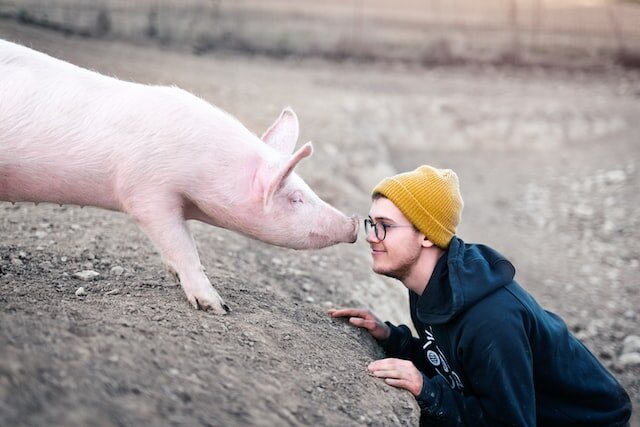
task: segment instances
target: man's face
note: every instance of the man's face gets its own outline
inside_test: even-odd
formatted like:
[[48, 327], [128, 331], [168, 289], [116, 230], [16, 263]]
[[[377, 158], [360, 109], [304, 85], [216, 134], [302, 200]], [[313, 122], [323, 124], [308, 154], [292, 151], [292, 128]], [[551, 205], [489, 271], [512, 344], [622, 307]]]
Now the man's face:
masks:
[[400, 210], [387, 198], [381, 197], [374, 200], [370, 209], [369, 216], [372, 222], [401, 227], [386, 227], [386, 237], [382, 241], [377, 238], [372, 228], [365, 238], [371, 247], [372, 261], [372, 268], [374, 272], [394, 278], [402, 281], [408, 275], [420, 256], [424, 235], [416, 230]]

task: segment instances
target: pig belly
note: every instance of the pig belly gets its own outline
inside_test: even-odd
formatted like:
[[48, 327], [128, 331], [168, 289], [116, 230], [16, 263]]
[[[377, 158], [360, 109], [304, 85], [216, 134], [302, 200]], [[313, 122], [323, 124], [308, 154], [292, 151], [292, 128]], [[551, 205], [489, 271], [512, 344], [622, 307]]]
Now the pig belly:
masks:
[[84, 206], [94, 206], [112, 210], [120, 210], [120, 205], [114, 196], [114, 193], [108, 179], [101, 172], [73, 169], [65, 166], [65, 162], [61, 160], [59, 165], [27, 164], [7, 161], [7, 159], [0, 159], [0, 200], [10, 202], [45, 202], [61, 204], [72, 204]]

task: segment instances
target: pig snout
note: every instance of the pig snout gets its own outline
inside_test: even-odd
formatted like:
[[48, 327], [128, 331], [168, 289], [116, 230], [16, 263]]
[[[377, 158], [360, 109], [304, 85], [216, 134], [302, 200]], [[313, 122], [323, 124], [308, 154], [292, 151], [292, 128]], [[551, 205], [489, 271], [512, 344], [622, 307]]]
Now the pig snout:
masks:
[[358, 217], [354, 215], [350, 217], [352, 228], [352, 229], [349, 241], [348, 239], [346, 243], [354, 243], [357, 241], [359, 229], [359, 225], [360, 221]]
[[326, 233], [319, 233], [315, 231], [311, 231], [309, 234], [305, 244], [299, 248], [304, 249], [317, 248], [321, 248], [341, 243], [353, 243], [357, 240], [359, 228], [359, 220], [357, 216], [348, 217], [344, 216], [344, 220], [341, 220], [339, 224], [334, 224], [328, 227]]

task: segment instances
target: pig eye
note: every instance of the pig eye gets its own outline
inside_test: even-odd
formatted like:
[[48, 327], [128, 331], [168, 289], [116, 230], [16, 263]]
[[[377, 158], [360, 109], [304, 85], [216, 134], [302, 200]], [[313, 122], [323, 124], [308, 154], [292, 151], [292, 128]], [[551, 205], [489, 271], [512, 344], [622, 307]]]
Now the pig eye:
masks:
[[303, 203], [303, 201], [302, 196], [300, 192], [296, 191], [290, 195], [290, 202], [293, 203]]

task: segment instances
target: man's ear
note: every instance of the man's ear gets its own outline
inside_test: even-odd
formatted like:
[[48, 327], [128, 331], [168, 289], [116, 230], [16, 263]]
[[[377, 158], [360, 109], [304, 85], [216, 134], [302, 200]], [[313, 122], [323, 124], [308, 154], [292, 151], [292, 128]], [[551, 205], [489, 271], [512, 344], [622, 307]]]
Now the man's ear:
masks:
[[425, 236], [423, 234], [422, 247], [426, 248], [430, 248], [436, 245]]

